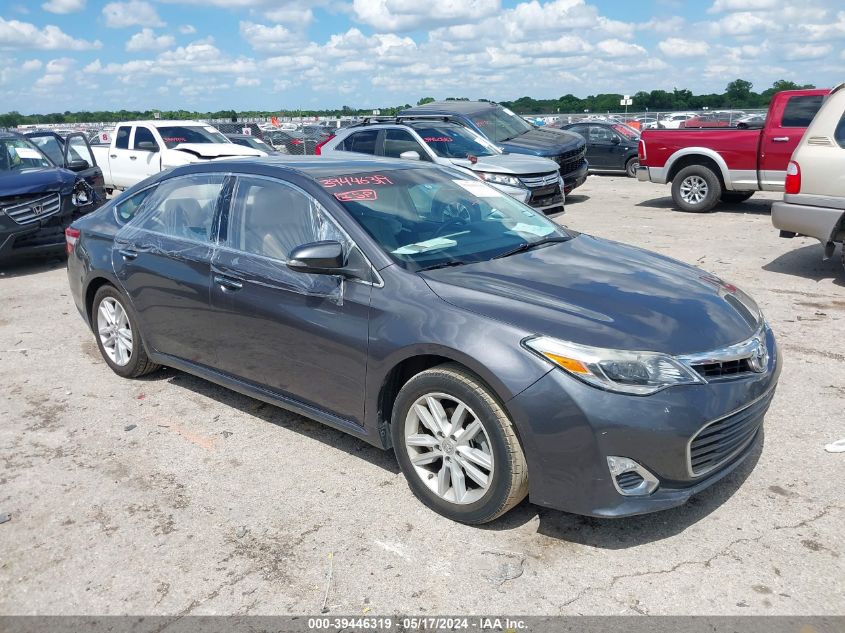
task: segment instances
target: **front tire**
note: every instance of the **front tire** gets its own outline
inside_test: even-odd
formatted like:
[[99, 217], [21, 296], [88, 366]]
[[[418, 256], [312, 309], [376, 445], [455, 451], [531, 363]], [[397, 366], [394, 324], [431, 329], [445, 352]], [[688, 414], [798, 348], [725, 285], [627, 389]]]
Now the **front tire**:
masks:
[[528, 493], [527, 464], [513, 425], [503, 407], [480, 378], [457, 364], [445, 364], [422, 372], [410, 379], [400, 391], [394, 404], [391, 425], [392, 440], [400, 467], [412, 491], [425, 505], [449, 519], [468, 524], [480, 524], [494, 520], [519, 503]]
[[710, 168], [700, 165], [692, 165], [682, 169], [677, 173], [672, 182], [672, 197], [677, 207], [684, 211], [702, 213], [709, 211], [716, 205], [722, 194], [722, 187], [719, 178]]
[[114, 286], [104, 285], [96, 293], [92, 304], [91, 319], [97, 345], [105, 361], [114, 372], [122, 377], [133, 378], [142, 376], [158, 369], [158, 365], [149, 360], [143, 344], [135, 315], [128, 301]]
[[626, 162], [625, 170], [628, 177], [632, 178], [636, 178], [637, 172], [639, 165], [639, 161], [637, 157], [633, 157]]
[[745, 192], [732, 192], [724, 191], [720, 197], [721, 202], [726, 203], [741, 203], [749, 199], [754, 195], [755, 191]]

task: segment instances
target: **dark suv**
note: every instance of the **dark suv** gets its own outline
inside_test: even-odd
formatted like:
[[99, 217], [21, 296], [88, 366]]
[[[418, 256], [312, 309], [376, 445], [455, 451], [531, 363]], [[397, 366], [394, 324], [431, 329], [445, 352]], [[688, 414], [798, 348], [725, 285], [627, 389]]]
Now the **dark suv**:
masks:
[[560, 174], [564, 181], [564, 190], [567, 195], [586, 180], [588, 168], [586, 157], [586, 143], [581, 136], [564, 130], [534, 126], [518, 115], [496, 103], [471, 101], [441, 101], [404, 110], [401, 115], [442, 115], [451, 117], [483, 135], [505, 151], [520, 154], [526, 154], [553, 159], [559, 166]]

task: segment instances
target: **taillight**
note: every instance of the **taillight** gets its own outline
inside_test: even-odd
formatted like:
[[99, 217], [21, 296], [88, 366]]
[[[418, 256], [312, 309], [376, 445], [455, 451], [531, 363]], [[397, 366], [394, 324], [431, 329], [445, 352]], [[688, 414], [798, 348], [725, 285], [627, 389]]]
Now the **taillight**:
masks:
[[643, 163], [646, 159], [646, 148], [644, 140], [640, 139], [638, 143], [638, 158], [640, 163]]
[[79, 229], [69, 227], [65, 229], [66, 247], [66, 251], [67, 255], [71, 255], [79, 239], [81, 232]]
[[785, 194], [799, 194], [801, 187], [801, 174], [799, 165], [794, 161], [790, 161], [787, 168], [785, 183]]
[[324, 145], [336, 137], [333, 133], [326, 138], [317, 144], [315, 148], [315, 155], [321, 155], [321, 149]]

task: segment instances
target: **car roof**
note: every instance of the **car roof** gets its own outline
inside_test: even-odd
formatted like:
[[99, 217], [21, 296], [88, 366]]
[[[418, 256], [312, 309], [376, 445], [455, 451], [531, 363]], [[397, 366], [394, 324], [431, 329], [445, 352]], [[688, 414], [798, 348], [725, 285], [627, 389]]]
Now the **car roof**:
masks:
[[438, 101], [406, 109], [402, 112], [413, 113], [449, 113], [472, 114], [490, 108], [496, 107], [498, 104], [492, 102], [476, 101]]
[[214, 127], [210, 124], [194, 120], [136, 120], [134, 121], [126, 121], [116, 124], [116, 126], [137, 125], [143, 125], [156, 128], [160, 127], [183, 126], [191, 127], [198, 126], [203, 126]]
[[363, 123], [345, 127], [338, 130], [337, 135], [345, 132], [352, 133], [364, 130], [371, 129], [400, 128], [412, 128], [435, 125], [449, 127], [466, 130], [466, 126], [456, 122], [439, 119], [420, 119], [395, 122], [397, 121], [381, 121], [369, 123]]
[[429, 169], [437, 167], [429, 163], [420, 163], [413, 161], [403, 161], [395, 159], [371, 157], [366, 158], [325, 156], [305, 156], [292, 158], [288, 156], [270, 156], [268, 157], [250, 157], [226, 159], [193, 163], [177, 169], [183, 170], [187, 173], [194, 171], [228, 171], [235, 165], [239, 167], [237, 171], [242, 172], [249, 166], [260, 168], [265, 172], [277, 170], [290, 173], [297, 173], [313, 178], [320, 178], [363, 173], [393, 171], [412, 169]]

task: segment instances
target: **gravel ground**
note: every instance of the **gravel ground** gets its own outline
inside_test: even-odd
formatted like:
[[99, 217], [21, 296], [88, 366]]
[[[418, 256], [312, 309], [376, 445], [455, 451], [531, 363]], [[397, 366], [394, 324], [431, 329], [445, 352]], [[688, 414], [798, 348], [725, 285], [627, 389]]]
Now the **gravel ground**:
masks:
[[720, 207], [714, 214], [696, 215], [672, 211], [668, 188], [612, 176], [592, 176], [569, 200], [562, 222], [579, 230], [646, 247], [701, 266], [740, 285], [759, 301], [779, 338], [785, 360], [779, 390], [767, 418], [763, 450], [727, 479], [676, 510], [617, 521], [589, 519], [536, 507], [526, 502], [495, 523], [482, 528], [454, 524], [428, 511], [413, 498], [392, 456], [318, 424], [169, 369], [137, 382], [120, 379], [107, 368], [71, 301], [62, 262], [7, 268], [0, 278], [0, 382], [0, 512], [12, 515], [0, 528], [0, 614], [315, 614], [325, 607], [329, 614], [796, 614], [845, 614], [844, 454], [826, 454], [824, 445], [845, 436], [845, 275], [838, 261], [821, 262], [821, 246], [809, 239], [780, 240], [768, 217], [773, 194], [759, 194], [746, 204]]

